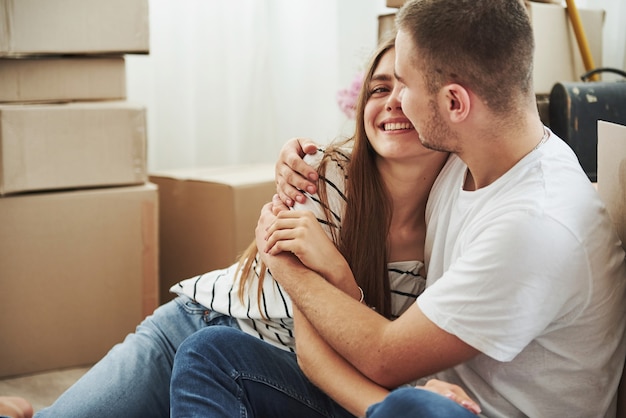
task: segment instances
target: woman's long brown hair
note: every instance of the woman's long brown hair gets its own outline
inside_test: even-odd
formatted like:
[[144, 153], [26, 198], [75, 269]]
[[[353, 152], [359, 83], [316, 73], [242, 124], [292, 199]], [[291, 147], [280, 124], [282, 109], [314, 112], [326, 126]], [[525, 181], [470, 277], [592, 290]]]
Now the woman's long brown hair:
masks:
[[[347, 171], [346, 190], [347, 202], [338, 236], [331, 227], [331, 238], [347, 261], [359, 286], [363, 289], [366, 303], [385, 317], [391, 317], [390, 287], [387, 266], [388, 252], [387, 237], [390, 226], [392, 210], [389, 195], [377, 169], [376, 162], [377, 154], [371, 146], [365, 132], [364, 109], [371, 95], [369, 88], [371, 79], [383, 55], [394, 47], [394, 37], [381, 43], [369, 62], [357, 102], [356, 111], [356, 129], [353, 137], [328, 147], [317, 170], [323, 179], [327, 162], [333, 159], [346, 160], [340, 148], [352, 143], [352, 152]], [[254, 240], [240, 257], [238, 270], [240, 299], [243, 301], [248, 282], [253, 274], [258, 274], [258, 284], [257, 303], [261, 306], [262, 289], [266, 266], [261, 264], [256, 271], [257, 249]], [[323, 207], [328, 208], [328, 200], [324, 181], [318, 181], [318, 193]], [[335, 223], [326, 210], [326, 220]]]

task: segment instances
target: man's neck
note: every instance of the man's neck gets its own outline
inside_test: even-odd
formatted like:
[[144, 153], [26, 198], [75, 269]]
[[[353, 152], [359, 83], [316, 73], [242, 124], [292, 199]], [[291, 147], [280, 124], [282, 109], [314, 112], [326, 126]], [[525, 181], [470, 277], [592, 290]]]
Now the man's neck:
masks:
[[463, 188], [470, 191], [479, 189], [490, 185], [507, 172], [545, 140], [545, 128], [537, 116], [530, 114], [525, 120], [508, 129], [502, 128], [491, 134], [478, 137], [470, 138], [467, 145], [462, 152], [458, 153], [459, 157], [468, 165], [468, 171]]

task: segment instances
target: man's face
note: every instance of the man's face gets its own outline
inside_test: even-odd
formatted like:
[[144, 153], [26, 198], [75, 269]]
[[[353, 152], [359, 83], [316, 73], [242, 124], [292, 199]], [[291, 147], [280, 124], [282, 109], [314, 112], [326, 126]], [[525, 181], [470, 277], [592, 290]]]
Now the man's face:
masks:
[[423, 131], [425, 116], [428, 114], [426, 106], [427, 102], [427, 93], [422, 76], [415, 64], [415, 50], [413, 42], [405, 32], [399, 31], [396, 37], [396, 41], [395, 74], [402, 88], [400, 93], [401, 99], [401, 105], [405, 114], [413, 124], [424, 142]]
[[400, 94], [402, 109], [419, 134], [420, 139], [425, 147], [440, 151], [454, 152], [458, 150], [448, 142], [454, 138], [440, 110], [436, 94], [430, 94], [426, 86], [423, 74], [416, 63], [419, 58], [417, 48], [408, 34], [401, 30], [397, 33], [395, 45], [396, 49], [395, 66], [395, 74], [402, 87]]

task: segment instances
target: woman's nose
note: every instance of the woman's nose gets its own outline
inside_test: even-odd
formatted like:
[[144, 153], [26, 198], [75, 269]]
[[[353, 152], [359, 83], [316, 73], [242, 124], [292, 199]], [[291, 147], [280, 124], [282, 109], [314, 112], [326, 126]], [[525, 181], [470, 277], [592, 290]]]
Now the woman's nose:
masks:
[[397, 94], [391, 94], [387, 100], [387, 110], [402, 109], [402, 102], [398, 96]]
[[396, 91], [396, 89], [394, 89], [387, 99], [386, 107], [388, 111], [396, 109], [401, 109], [401, 99], [399, 95], [399, 91]]

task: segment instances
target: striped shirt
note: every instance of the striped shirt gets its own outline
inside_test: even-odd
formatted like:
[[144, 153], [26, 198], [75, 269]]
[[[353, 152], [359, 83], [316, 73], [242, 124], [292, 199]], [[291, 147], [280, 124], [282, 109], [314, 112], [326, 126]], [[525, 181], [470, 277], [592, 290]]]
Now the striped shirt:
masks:
[[[171, 287], [170, 291], [179, 295], [185, 295], [209, 309], [235, 318], [243, 331], [284, 350], [295, 351], [292, 304], [289, 296], [272, 277], [270, 273], [266, 271], [259, 300], [258, 293], [258, 278], [260, 270], [260, 259], [257, 254], [250, 273], [255, 275], [248, 280], [242, 302], [239, 292], [239, 278], [237, 270], [239, 263], [235, 263], [227, 268], [213, 271], [182, 281]], [[329, 235], [331, 228], [339, 228], [346, 201], [344, 190], [349, 157], [335, 152], [319, 179], [326, 184], [328, 207], [332, 219], [326, 219], [323, 204], [317, 194], [312, 195], [307, 193], [306, 203], [294, 205], [295, 210], [311, 210]], [[415, 260], [389, 263], [388, 268], [391, 292], [392, 316], [397, 317], [409, 307], [423, 290], [425, 285], [425, 279], [418, 274], [423, 265], [421, 261]], [[314, 155], [305, 157], [305, 161], [314, 167], [319, 167], [324, 152], [320, 150]]]

